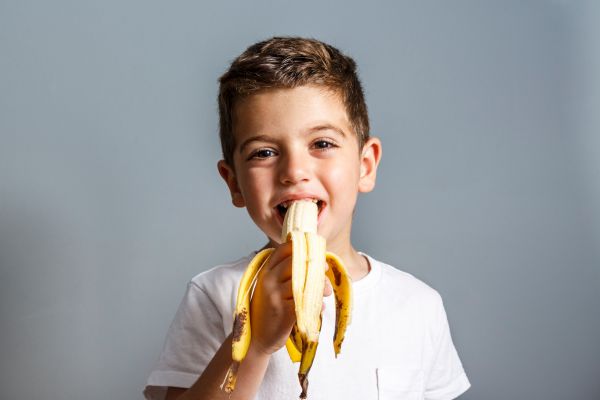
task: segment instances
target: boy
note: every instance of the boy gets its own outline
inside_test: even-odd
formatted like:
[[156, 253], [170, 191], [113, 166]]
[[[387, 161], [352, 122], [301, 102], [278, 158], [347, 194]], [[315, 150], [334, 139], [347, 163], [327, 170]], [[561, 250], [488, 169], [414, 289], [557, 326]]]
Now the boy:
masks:
[[300, 391], [297, 376], [298, 366], [290, 361], [285, 348], [285, 343], [295, 319], [291, 288], [291, 245], [281, 242], [280, 237], [285, 209], [281, 205], [291, 200], [316, 198], [319, 208], [319, 234], [327, 239], [327, 249], [341, 257], [353, 280], [354, 302], [352, 322], [347, 331], [341, 354], [335, 359], [331, 343], [335, 313], [330, 287], [326, 287], [320, 345], [309, 378], [308, 399], [325, 399], [453, 399], [468, 389], [469, 383], [452, 342], [442, 302], [437, 292], [411, 276], [355, 250], [350, 242], [352, 217], [358, 193], [372, 191], [381, 154], [381, 141], [370, 136], [366, 105], [354, 61], [334, 48], [318, 41], [299, 38], [273, 38], [249, 47], [220, 79], [219, 108], [223, 159], [218, 164], [218, 170], [229, 189], [234, 207], [245, 207], [256, 225], [264, 232], [275, 251], [260, 275], [251, 303], [252, 339], [248, 355], [240, 367], [235, 391], [230, 396], [219, 389], [231, 361], [231, 335], [233, 312], [239, 279], [255, 252], [233, 263], [216, 267], [193, 278], [169, 331], [158, 365], [150, 375], [145, 393], [147, 398], [188, 399], [295, 399]]

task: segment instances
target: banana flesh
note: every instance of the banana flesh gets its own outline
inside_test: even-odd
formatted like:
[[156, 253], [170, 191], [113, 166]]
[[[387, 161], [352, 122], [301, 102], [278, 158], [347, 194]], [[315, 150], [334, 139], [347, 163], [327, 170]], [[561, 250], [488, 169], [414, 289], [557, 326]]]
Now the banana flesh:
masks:
[[[336, 307], [336, 321], [333, 344], [336, 357], [340, 353], [346, 330], [351, 321], [352, 303], [352, 281], [341, 260], [334, 254], [326, 251], [326, 240], [317, 233], [318, 208], [316, 202], [308, 200], [300, 200], [292, 203], [286, 212], [282, 232], [282, 241], [292, 242], [292, 288], [295, 306], [296, 321], [286, 343], [286, 348], [292, 362], [300, 362], [298, 375], [301, 388], [300, 399], [307, 398], [308, 381], [307, 377], [315, 358], [322, 321], [321, 315], [325, 278], [329, 279], [333, 288]], [[237, 296], [232, 338], [232, 363], [220, 388], [227, 393], [234, 391], [238, 367], [247, 354], [251, 339], [250, 298], [260, 270], [267, 262], [274, 249], [267, 249], [258, 253], [249, 264], [241, 280]]]

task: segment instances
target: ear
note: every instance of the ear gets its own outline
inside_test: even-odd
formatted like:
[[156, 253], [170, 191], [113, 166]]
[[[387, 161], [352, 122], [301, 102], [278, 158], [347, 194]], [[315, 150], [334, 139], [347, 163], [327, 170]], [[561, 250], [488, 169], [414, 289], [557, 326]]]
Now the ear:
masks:
[[223, 160], [220, 160], [217, 165], [219, 173], [227, 185], [231, 195], [233, 205], [240, 208], [245, 207], [245, 201], [239, 188], [236, 175], [233, 167], [228, 164]]
[[369, 192], [375, 187], [377, 168], [381, 158], [382, 152], [382, 147], [381, 142], [378, 138], [372, 137], [364, 144], [361, 152], [360, 165], [360, 174], [358, 187], [359, 191], [364, 193]]

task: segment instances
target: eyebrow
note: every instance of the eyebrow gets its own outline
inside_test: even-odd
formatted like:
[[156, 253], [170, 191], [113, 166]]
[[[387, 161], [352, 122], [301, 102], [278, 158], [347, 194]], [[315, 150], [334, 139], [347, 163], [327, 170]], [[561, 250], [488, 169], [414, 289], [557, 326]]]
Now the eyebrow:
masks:
[[240, 144], [239, 151], [240, 155], [241, 154], [246, 146], [255, 141], [272, 141], [272, 139], [267, 135], [257, 135], [249, 138]]
[[334, 125], [328, 124], [321, 124], [309, 129], [309, 133], [320, 132], [318, 131], [328, 130], [332, 130], [336, 132], [342, 136], [342, 137], [346, 137], [347, 135], [344, 131], [344, 130]]

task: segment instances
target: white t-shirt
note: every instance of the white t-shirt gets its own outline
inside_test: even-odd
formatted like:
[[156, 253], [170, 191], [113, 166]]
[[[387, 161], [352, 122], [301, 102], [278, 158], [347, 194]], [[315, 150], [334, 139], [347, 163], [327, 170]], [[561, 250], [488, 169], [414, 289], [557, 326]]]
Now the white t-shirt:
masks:
[[[447, 400], [455, 398], [471, 387], [451, 339], [448, 323], [441, 298], [437, 292], [416, 278], [365, 255], [372, 269], [364, 278], [353, 283], [354, 300], [351, 324], [347, 330], [341, 353], [335, 358], [332, 343], [335, 319], [334, 296], [325, 297], [325, 307], [318, 350], [309, 376], [308, 399], [313, 400], [359, 399], [364, 400], [407, 399]], [[167, 386], [190, 387], [195, 382], [232, 329], [233, 313], [239, 281], [254, 253], [233, 263], [219, 266], [198, 275], [192, 279], [168, 332], [165, 344], [156, 367], [148, 378], [145, 396], [149, 399], [163, 399]], [[291, 362], [284, 347], [272, 356], [256, 399], [267, 400], [297, 399], [300, 392], [297, 376], [298, 365]]]

